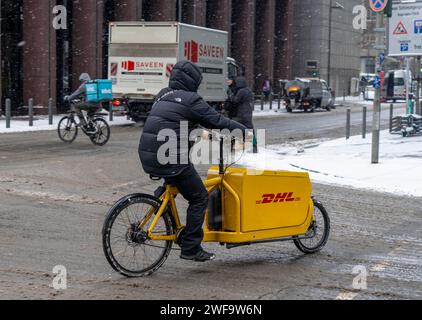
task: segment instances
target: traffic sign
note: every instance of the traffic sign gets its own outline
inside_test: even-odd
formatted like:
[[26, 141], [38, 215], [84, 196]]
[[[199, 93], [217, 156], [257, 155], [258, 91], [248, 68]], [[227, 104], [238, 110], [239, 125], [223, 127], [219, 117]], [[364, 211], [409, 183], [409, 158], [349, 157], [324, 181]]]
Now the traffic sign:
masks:
[[380, 64], [383, 65], [385, 61], [385, 54], [383, 53], [381, 53], [379, 57]]
[[376, 76], [373, 82], [373, 87], [374, 89], [378, 89], [381, 88], [381, 78], [378, 76]]
[[414, 33], [417, 34], [422, 34], [422, 20], [415, 20], [414, 25]]
[[384, 11], [388, 4], [388, 0], [369, 0], [369, 2], [370, 6], [373, 11], [378, 13]]
[[388, 37], [388, 56], [422, 56], [422, 2], [405, 2], [397, 3], [399, 2], [393, 4], [392, 16], [389, 20]]
[[408, 33], [402, 21], [400, 21], [396, 27], [393, 33], [393, 35], [407, 35]]

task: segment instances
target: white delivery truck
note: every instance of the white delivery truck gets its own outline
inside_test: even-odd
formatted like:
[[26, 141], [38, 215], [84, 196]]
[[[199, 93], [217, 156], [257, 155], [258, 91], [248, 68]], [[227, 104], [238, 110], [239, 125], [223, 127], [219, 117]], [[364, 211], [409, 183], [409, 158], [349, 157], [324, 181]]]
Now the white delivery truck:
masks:
[[408, 74], [406, 70], [392, 70], [387, 72], [385, 76], [384, 85], [382, 89], [382, 97], [387, 101], [392, 99], [394, 103], [398, 100], [406, 100], [406, 81], [408, 81], [409, 89], [410, 92], [413, 92], [412, 74], [410, 71]]
[[169, 84], [169, 80], [172, 69], [177, 62], [183, 60], [188, 60], [199, 66], [203, 73], [203, 81], [198, 93], [208, 102], [217, 108], [223, 104], [227, 97], [227, 79], [239, 75], [239, 69], [234, 59], [228, 58], [228, 32], [184, 24], [176, 22], [114, 22], [110, 24], [109, 41], [109, 78], [113, 84], [114, 106], [122, 106], [126, 108], [131, 118], [136, 121], [143, 121], [148, 115], [156, 95]]

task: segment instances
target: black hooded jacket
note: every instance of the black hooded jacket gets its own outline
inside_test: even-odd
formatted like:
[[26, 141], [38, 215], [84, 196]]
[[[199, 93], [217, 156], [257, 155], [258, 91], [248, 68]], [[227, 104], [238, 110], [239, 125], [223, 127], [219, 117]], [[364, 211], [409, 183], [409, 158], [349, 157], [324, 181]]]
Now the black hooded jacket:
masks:
[[244, 125], [249, 129], [254, 129], [253, 122], [254, 100], [254, 95], [252, 91], [248, 88], [246, 80], [244, 77], [238, 77], [235, 79], [236, 93], [232, 98], [232, 105], [234, 109], [231, 113], [234, 119]]
[[[205, 102], [197, 93], [197, 91], [202, 81], [202, 75], [200, 69], [193, 64], [187, 61], [181, 61], [175, 65], [170, 78], [169, 88], [163, 89], [157, 96], [156, 101], [146, 122], [139, 146], [139, 155], [145, 172], [151, 175], [159, 177], [170, 177], [177, 176], [191, 165], [187, 161], [189, 158], [190, 144], [186, 143], [186, 137], [183, 137], [183, 143], [181, 143], [181, 122], [188, 122], [187, 130], [189, 133], [198, 125], [211, 129], [247, 130], [244, 126], [221, 115]], [[170, 164], [161, 164], [158, 158], [161, 148], [165, 149], [164, 145], [168, 146], [169, 142], [177, 146], [177, 161], [174, 161]], [[176, 133], [176, 137], [172, 139], [167, 136], [170, 132], [162, 132], [166, 129]], [[165, 156], [171, 156], [166, 153]]]

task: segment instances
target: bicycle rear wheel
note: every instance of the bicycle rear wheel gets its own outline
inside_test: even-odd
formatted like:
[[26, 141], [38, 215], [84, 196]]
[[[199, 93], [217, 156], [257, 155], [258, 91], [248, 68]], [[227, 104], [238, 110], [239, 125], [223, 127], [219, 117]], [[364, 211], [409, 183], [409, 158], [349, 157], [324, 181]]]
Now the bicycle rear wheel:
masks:
[[109, 126], [107, 122], [104, 119], [100, 118], [96, 118], [92, 120], [93, 125], [96, 129], [97, 132], [94, 135], [90, 136], [92, 143], [98, 146], [103, 146], [107, 144], [109, 140], [111, 135], [111, 131]]
[[[107, 260], [115, 271], [127, 277], [141, 277], [148, 276], [160, 269], [167, 259], [171, 251], [173, 242], [171, 241], [154, 241], [148, 238], [148, 230], [153, 220], [161, 205], [158, 200], [150, 196], [138, 194], [126, 197], [120, 200], [109, 212], [103, 228], [103, 249]], [[153, 234], [168, 235], [173, 235], [173, 230], [171, 220], [168, 214], [164, 214], [159, 220]]]
[[66, 116], [60, 120], [58, 127], [58, 134], [60, 139], [64, 142], [69, 144], [74, 142], [78, 135], [78, 128], [75, 121], [74, 120], [71, 116]]

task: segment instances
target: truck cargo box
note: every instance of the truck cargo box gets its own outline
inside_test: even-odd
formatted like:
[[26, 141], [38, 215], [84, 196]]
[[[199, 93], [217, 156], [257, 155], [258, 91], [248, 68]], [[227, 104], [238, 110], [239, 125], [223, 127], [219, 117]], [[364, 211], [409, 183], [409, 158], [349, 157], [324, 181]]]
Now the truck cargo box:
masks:
[[113, 83], [113, 94], [117, 97], [127, 96], [131, 98], [147, 101], [153, 100], [160, 90], [168, 86], [170, 76], [172, 69], [177, 62], [183, 60], [188, 60], [199, 66], [202, 70], [204, 78], [198, 93], [208, 102], [224, 102], [227, 94], [227, 66], [228, 32], [205, 28], [174, 22], [112, 22], [110, 26], [109, 69], [109, 78]]

